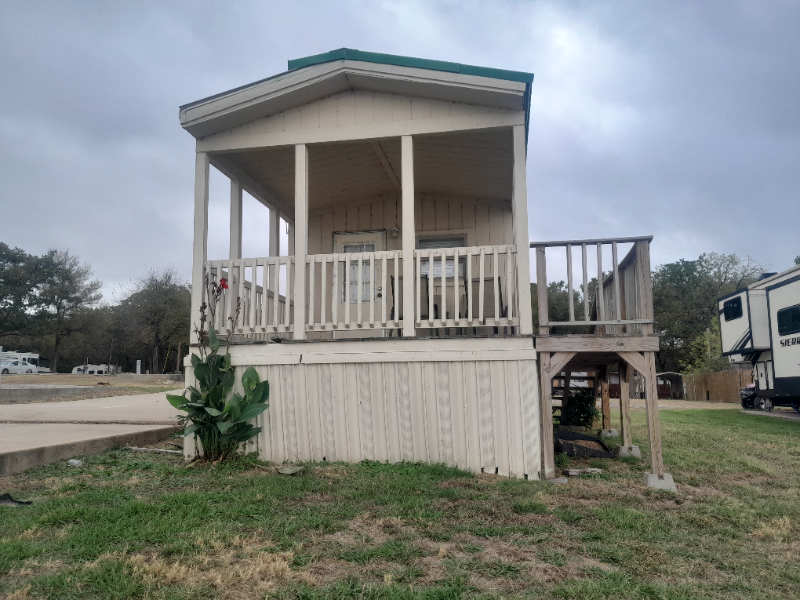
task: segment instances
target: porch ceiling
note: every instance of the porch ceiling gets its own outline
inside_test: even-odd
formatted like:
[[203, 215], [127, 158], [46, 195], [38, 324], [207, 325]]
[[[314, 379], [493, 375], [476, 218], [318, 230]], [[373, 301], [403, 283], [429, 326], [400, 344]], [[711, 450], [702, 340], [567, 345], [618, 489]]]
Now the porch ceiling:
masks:
[[[419, 194], [436, 194], [486, 199], [507, 200], [511, 199], [513, 161], [512, 134], [510, 128], [466, 133], [414, 136], [415, 192]], [[362, 200], [399, 193], [396, 181], [401, 181], [400, 138], [389, 138], [378, 141], [376, 147], [371, 141], [309, 145], [309, 208], [313, 210], [331, 204]], [[287, 205], [294, 205], [294, 147], [277, 147], [227, 154], [226, 157]], [[388, 164], [384, 165], [378, 152], [382, 151]]]

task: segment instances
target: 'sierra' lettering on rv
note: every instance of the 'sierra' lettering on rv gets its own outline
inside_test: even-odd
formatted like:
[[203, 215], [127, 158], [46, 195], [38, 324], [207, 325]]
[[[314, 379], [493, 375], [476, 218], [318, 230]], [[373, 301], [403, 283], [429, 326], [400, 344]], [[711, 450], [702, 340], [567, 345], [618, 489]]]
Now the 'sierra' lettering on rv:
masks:
[[793, 337], [795, 338], [790, 338], [785, 340], [781, 340], [780, 342], [780, 346], [783, 347], [793, 346], [799, 344], [800, 344], [800, 337]]

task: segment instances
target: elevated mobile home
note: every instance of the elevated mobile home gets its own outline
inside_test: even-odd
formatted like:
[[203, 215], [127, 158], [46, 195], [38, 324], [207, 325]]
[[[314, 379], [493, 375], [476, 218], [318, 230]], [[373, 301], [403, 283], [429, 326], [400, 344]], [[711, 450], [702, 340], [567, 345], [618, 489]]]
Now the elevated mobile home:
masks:
[[[195, 317], [204, 299], [205, 277], [229, 280], [213, 325], [230, 340], [233, 363], [240, 370], [253, 365], [271, 384], [270, 409], [259, 418], [263, 430], [254, 445], [264, 460], [371, 460], [439, 462], [524, 479], [553, 475], [551, 407], [540, 396], [540, 367], [544, 359], [548, 399], [552, 377], [588, 348], [609, 362], [624, 360], [618, 350], [643, 371], [658, 339], [646, 336], [653, 315], [635, 313], [649, 284], [648, 238], [631, 239], [632, 259], [617, 264], [617, 240], [586, 240], [582, 246], [613, 249], [613, 273], [621, 277], [631, 269], [628, 284], [611, 285], [610, 316], [590, 325], [617, 325], [620, 333], [587, 332], [591, 347], [574, 337], [560, 346], [558, 336], [547, 335], [547, 298], [539, 297], [542, 339], [549, 343], [543, 355], [535, 347], [531, 311], [526, 160], [532, 74], [343, 49], [290, 62], [288, 72], [180, 107], [181, 125], [196, 138], [193, 293], [191, 314]], [[230, 256], [217, 260], [207, 257], [209, 167], [213, 166], [231, 180]], [[244, 189], [269, 210], [269, 256], [242, 257], [242, 193]], [[643, 295], [629, 297], [630, 320], [620, 311], [613, 294], [637, 286]], [[281, 221], [288, 227], [288, 255], [280, 255], [278, 240]], [[553, 242], [546, 247], [579, 248], [582, 242]], [[542, 245], [539, 281], [547, 281]], [[600, 279], [609, 281], [610, 261]], [[660, 461], [652, 472], [663, 474]]]

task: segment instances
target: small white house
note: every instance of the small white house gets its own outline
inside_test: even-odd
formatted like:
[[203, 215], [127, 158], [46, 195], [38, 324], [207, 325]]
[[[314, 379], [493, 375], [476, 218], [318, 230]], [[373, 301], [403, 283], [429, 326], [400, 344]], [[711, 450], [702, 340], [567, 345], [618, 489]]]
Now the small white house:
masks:
[[[540, 286], [540, 331], [547, 342], [543, 356], [536, 352], [532, 327], [526, 162], [532, 74], [342, 49], [291, 61], [287, 72], [180, 107], [181, 126], [196, 138], [193, 293], [191, 315], [196, 316], [204, 299], [205, 277], [230, 280], [213, 325], [230, 339], [233, 363], [241, 371], [253, 365], [270, 384], [270, 409], [258, 419], [264, 429], [254, 444], [263, 459], [274, 461], [421, 461], [520, 478], [537, 478], [553, 475], [550, 381], [575, 358], [621, 361], [624, 353], [642, 370], [659, 341], [652, 337], [652, 299], [647, 314], [634, 314], [649, 289], [648, 237], [619, 240], [632, 246], [629, 259], [617, 262], [617, 240], [538, 243], [540, 281], [546, 281], [545, 250], [550, 249], [613, 251], [613, 277], [601, 275], [611, 316], [602, 310], [585, 337], [597, 341], [601, 326], [616, 324], [613, 343], [585, 346], [576, 338], [559, 346], [559, 336], [548, 335], [546, 286]], [[220, 260], [207, 259], [209, 172], [211, 165], [230, 178], [230, 255]], [[242, 257], [242, 194], [244, 189], [269, 210], [269, 256]], [[278, 233], [281, 219], [289, 226], [289, 256], [279, 256]], [[243, 305], [239, 319], [232, 323], [237, 297]], [[660, 462], [660, 437], [652, 435]], [[652, 472], [663, 474], [663, 464], [656, 462]], [[628, 287], [620, 278], [630, 270]], [[187, 380], [193, 374], [187, 357]], [[657, 409], [651, 420], [657, 429]]]

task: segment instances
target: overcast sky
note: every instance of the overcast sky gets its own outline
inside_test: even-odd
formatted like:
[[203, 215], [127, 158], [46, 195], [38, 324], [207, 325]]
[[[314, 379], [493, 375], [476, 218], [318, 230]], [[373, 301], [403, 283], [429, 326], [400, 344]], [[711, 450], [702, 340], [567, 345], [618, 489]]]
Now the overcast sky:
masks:
[[[39, 255], [50, 248], [69, 249], [91, 263], [110, 301], [111, 290], [156, 268], [174, 266], [188, 281], [191, 267], [194, 139], [179, 126], [177, 106], [287, 70], [287, 60], [342, 47], [534, 72], [528, 163], [528, 193], [531, 240], [654, 234], [652, 265], [713, 251], [751, 256], [779, 271], [789, 267], [800, 252], [797, 229], [800, 222], [800, 3], [795, 1], [577, 2], [392, 2], [98, 1], [1, 0], [0, 5], [0, 240]], [[221, 177], [214, 177], [212, 191], [210, 257], [224, 258], [227, 247], [227, 190]], [[245, 206], [245, 255], [265, 255], [267, 246], [258, 235], [262, 213], [251, 199]]]

